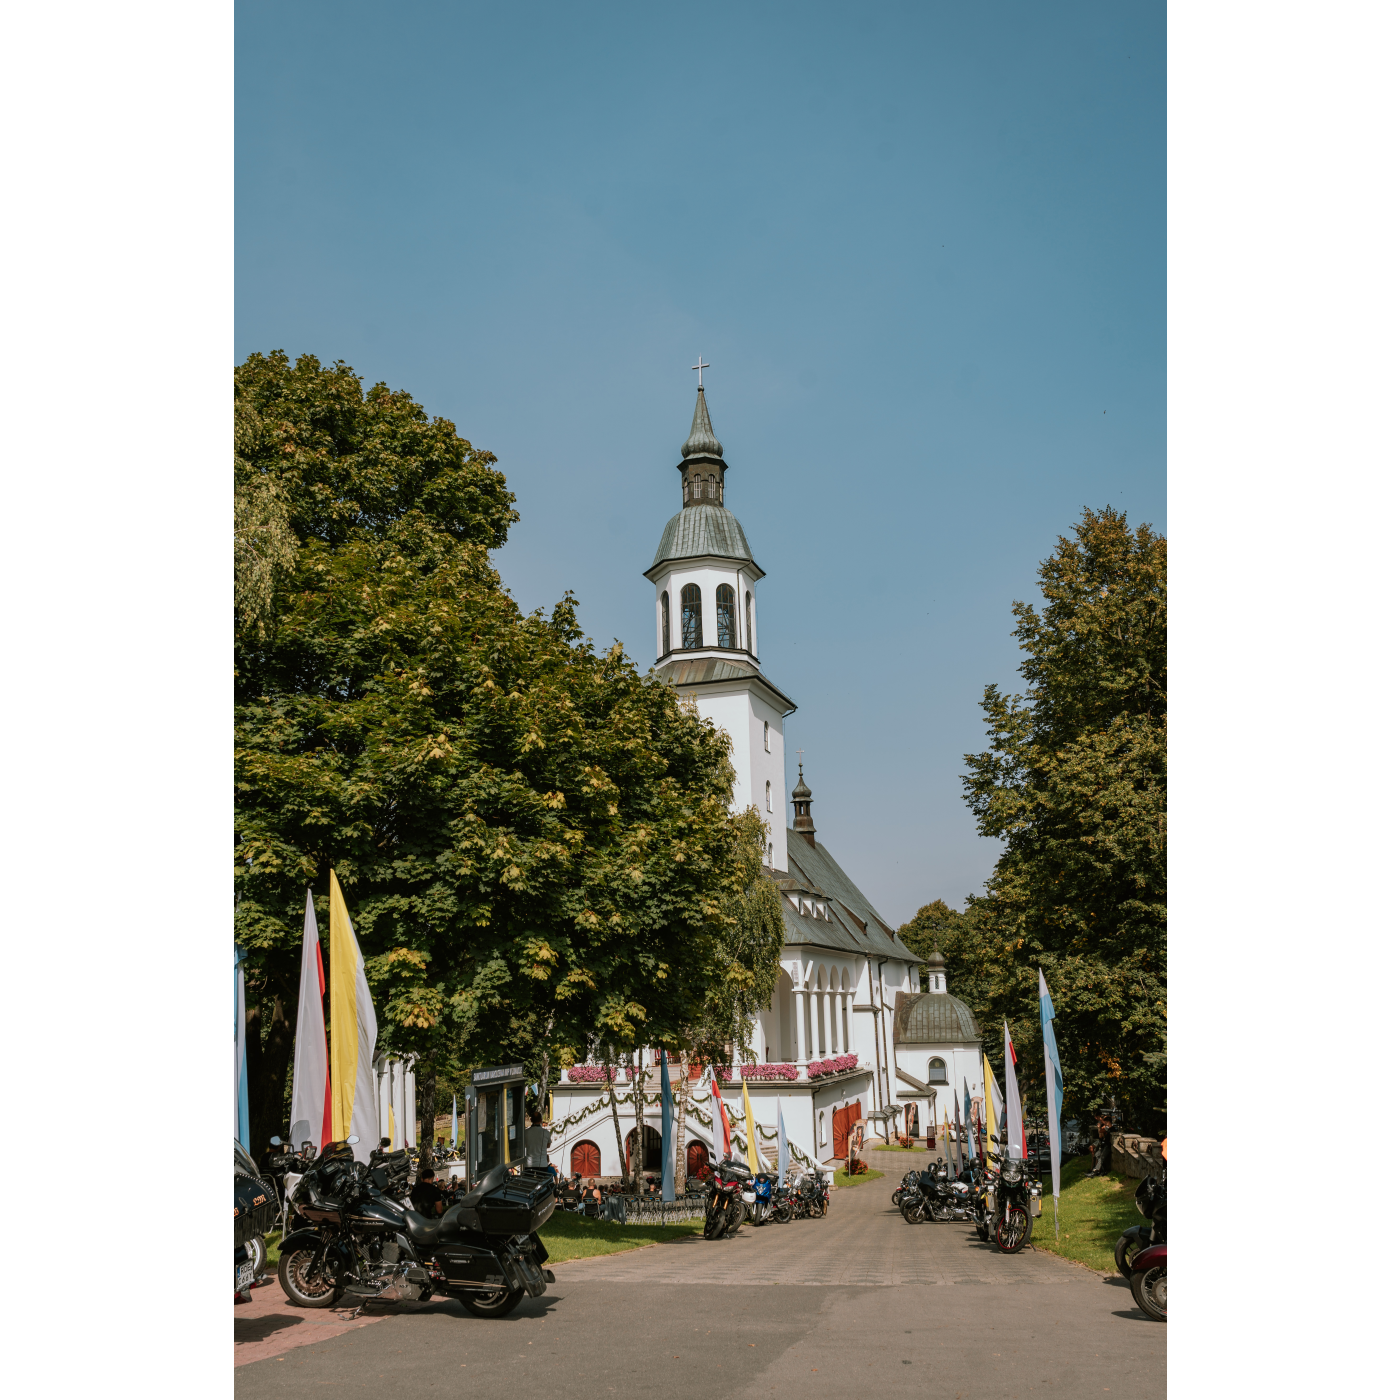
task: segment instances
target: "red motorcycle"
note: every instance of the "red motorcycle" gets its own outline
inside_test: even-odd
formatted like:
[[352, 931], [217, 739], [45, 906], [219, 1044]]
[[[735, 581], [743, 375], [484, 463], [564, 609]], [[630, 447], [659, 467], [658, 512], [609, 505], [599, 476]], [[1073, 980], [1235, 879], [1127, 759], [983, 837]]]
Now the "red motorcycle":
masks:
[[1167, 1317], [1167, 1244], [1161, 1243], [1140, 1250], [1131, 1260], [1131, 1289], [1136, 1304], [1150, 1319], [1165, 1322]]

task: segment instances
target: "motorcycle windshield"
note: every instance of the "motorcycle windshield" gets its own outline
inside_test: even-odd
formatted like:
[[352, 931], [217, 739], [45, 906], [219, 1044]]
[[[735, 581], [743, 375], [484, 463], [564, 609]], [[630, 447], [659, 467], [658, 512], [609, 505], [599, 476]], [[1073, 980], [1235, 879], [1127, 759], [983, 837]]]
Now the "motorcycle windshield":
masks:
[[236, 1138], [234, 1142], [235, 1164], [235, 1173], [239, 1172], [256, 1177], [260, 1175], [257, 1167], [251, 1156]]

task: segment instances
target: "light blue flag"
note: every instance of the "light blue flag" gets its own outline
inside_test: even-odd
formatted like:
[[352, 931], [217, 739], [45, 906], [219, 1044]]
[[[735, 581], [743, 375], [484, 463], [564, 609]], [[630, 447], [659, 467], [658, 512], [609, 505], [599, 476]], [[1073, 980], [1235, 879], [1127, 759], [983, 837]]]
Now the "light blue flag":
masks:
[[247, 951], [235, 944], [235, 1135], [246, 1151], [251, 1149], [247, 1072], [245, 987], [243, 965], [247, 957]]
[[674, 1134], [671, 1089], [668, 1066], [668, 1056], [663, 1050], [660, 1055], [661, 1087], [662, 1147], [661, 1153], [662, 1167], [662, 1202], [675, 1202]]
[[450, 1147], [455, 1148], [457, 1143], [458, 1131], [458, 1125], [457, 1102], [455, 1092], [454, 1092], [452, 1105], [451, 1118], [451, 1130]]
[[1054, 1008], [1042, 971], [1039, 975], [1039, 992], [1047, 1083], [1048, 1132], [1051, 1160], [1052, 1190], [1055, 1201], [1057, 1238], [1058, 1234], [1058, 1199], [1060, 1192], [1061, 1143], [1060, 1138], [1060, 1121], [1064, 1097], [1063, 1078], [1053, 1026]]
[[777, 1169], [780, 1183], [786, 1182], [789, 1165], [789, 1150], [780, 1100], [777, 1104], [777, 1131], [778, 1135], [777, 1158]]

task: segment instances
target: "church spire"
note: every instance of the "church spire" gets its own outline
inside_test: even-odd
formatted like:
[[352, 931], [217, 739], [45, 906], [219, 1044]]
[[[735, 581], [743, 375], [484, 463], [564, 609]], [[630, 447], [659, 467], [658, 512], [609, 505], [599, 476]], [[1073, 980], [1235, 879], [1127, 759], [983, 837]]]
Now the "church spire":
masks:
[[701, 384], [697, 390], [697, 398], [690, 435], [682, 449], [682, 460], [677, 466], [682, 475], [683, 506], [724, 506], [724, 478], [727, 466], [723, 459], [723, 447], [715, 436], [708, 412], [704, 388]]
[[704, 456], [722, 460], [723, 448], [714, 433], [708, 412], [703, 384], [697, 391], [697, 398], [690, 435], [682, 449], [682, 458], [687, 459], [698, 456]]
[[811, 801], [812, 795], [803, 778], [803, 764], [799, 761], [799, 783], [792, 791], [792, 799], [795, 812], [793, 827], [794, 832], [806, 840], [809, 845], [815, 847], [815, 828], [811, 815]]

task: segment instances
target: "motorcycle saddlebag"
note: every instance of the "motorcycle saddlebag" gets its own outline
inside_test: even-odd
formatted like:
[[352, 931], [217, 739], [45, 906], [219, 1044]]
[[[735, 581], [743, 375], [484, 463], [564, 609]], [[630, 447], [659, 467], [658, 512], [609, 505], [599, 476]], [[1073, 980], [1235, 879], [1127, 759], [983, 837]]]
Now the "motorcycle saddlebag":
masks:
[[554, 1209], [555, 1198], [551, 1179], [523, 1175], [509, 1176], [493, 1191], [481, 1198], [477, 1205], [482, 1231], [489, 1235], [513, 1235], [534, 1233], [548, 1220]]

